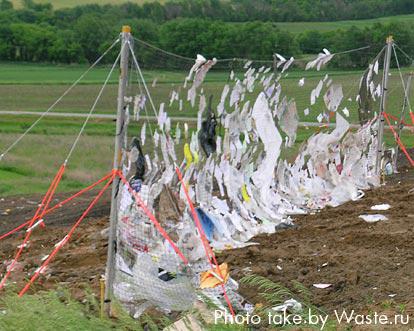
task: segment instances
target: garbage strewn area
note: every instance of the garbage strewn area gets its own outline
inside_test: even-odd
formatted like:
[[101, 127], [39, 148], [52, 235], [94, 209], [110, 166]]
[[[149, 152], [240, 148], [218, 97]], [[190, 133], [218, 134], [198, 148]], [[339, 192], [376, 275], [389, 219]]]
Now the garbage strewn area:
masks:
[[[334, 208], [328, 207], [312, 215], [294, 216], [294, 227], [280, 230], [273, 234], [263, 234], [251, 239], [256, 245], [221, 252], [217, 256], [219, 263], [228, 262], [231, 277], [237, 280], [246, 274], [252, 273], [263, 276], [289, 287], [292, 280], [297, 280], [311, 290], [313, 303], [329, 312], [336, 309], [349, 308], [364, 311], [374, 310], [392, 314], [403, 306], [407, 314], [414, 314], [414, 284], [412, 280], [414, 269], [414, 258], [412, 249], [414, 213], [413, 199], [414, 173], [411, 169], [386, 178], [386, 184], [374, 190], [366, 191], [364, 199], [349, 202]], [[85, 288], [89, 288], [99, 298], [99, 280], [105, 269], [107, 250], [107, 237], [108, 217], [99, 215], [99, 210], [103, 211], [109, 208], [108, 199], [97, 207], [95, 214], [85, 220], [70, 242], [49, 266], [31, 290], [35, 291], [60, 287], [70, 288], [75, 297], [82, 299]], [[13, 272], [9, 283], [15, 283], [19, 287], [25, 284], [25, 278], [39, 267], [39, 256], [49, 253], [57, 240], [67, 233], [70, 223], [64, 219], [71, 219], [87, 202], [87, 195], [84, 202], [80, 201], [71, 208], [64, 209], [59, 215], [61, 222], [56, 218], [47, 223], [45, 228], [38, 228], [30, 241], [30, 248], [15, 269], [21, 268], [20, 272]], [[26, 220], [26, 216], [35, 208], [38, 197], [7, 197], [0, 202], [0, 212], [10, 214], [0, 223], [3, 232]], [[0, 256], [2, 261], [11, 261], [24, 233], [3, 239], [1, 243]], [[260, 303], [260, 299], [252, 288], [241, 286], [238, 292], [254, 304]], [[358, 217], [362, 214], [373, 214], [382, 213], [388, 220], [370, 224]], [[391, 207], [387, 210], [371, 210], [372, 206], [388, 203]], [[316, 288], [313, 284], [331, 284], [326, 288]], [[3, 275], [8, 265], [2, 264], [0, 271]], [[17, 209], [16, 200], [20, 201]], [[65, 198], [60, 194], [59, 199]]]
[[[407, 176], [409, 180], [402, 182], [396, 181], [367, 192], [365, 197], [358, 201], [349, 202], [334, 208], [329, 207], [316, 214], [299, 216], [294, 221], [295, 227], [269, 235], [261, 235], [252, 239], [260, 245], [223, 252], [220, 256], [220, 261], [225, 261], [232, 267], [232, 277], [239, 278], [248, 272], [264, 276], [276, 282], [291, 286], [293, 280], [297, 280], [311, 290], [314, 305], [325, 307], [328, 312], [350, 308], [363, 312], [385, 310], [398, 305], [406, 305], [407, 314], [414, 314], [414, 284], [412, 280], [414, 272], [414, 257], [412, 247], [414, 236], [413, 224], [414, 220], [413, 192], [414, 182], [412, 176]], [[377, 214], [371, 207], [385, 202], [390, 204], [391, 208], [380, 212], [389, 219], [370, 224], [358, 217], [362, 214]], [[252, 289], [242, 287], [240, 293], [257, 304], [260, 300]], [[326, 289], [316, 288], [313, 284], [332, 284]]]

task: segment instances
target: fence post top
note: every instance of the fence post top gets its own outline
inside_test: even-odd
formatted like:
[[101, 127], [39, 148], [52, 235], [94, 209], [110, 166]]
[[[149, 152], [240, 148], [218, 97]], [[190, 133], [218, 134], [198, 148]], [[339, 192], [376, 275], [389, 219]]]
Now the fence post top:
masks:
[[131, 33], [131, 27], [129, 25], [125, 25], [123, 26], [122, 27], [122, 32], [125, 33]]

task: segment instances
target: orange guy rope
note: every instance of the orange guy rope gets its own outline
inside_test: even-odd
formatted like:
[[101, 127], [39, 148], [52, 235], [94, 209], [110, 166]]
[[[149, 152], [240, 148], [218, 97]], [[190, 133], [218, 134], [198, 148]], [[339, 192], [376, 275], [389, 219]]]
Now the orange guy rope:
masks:
[[69, 232], [56, 246], [56, 247], [48, 257], [43, 263], [36, 271], [29, 281], [25, 286], [19, 293], [19, 297], [22, 297], [47, 266], [54, 257], [65, 244], [69, 241], [73, 234], [76, 229], [87, 215], [103, 194], [112, 182], [116, 174], [113, 172], [112, 176], [105, 185], [99, 192], [98, 194], [93, 200], [78, 220], [73, 226]]
[[[202, 227], [196, 211], [192, 202], [189, 196], [188, 191], [183, 180], [182, 174], [178, 167], [176, 167], [176, 172], [181, 183], [189, 205], [191, 211], [195, 222], [201, 237], [202, 242], [206, 253], [207, 258], [210, 264], [212, 269], [215, 269], [216, 269], [217, 273], [223, 281], [224, 278], [221, 271], [219, 267], [215, 256], [209, 244]], [[221, 285], [223, 292], [224, 297], [231, 313], [234, 318], [235, 315], [233, 308], [229, 299], [223, 282], [221, 282]], [[215, 268], [214, 267], [211, 261], [211, 257], [215, 264]]]
[[408, 153], [405, 147], [401, 141], [401, 140], [393, 127], [390, 122], [389, 117], [388, 119], [388, 114], [384, 112], [384, 117], [386, 120], [390, 128], [393, 133], [395, 139], [397, 143], [398, 144], [412, 166], [414, 167], [414, 162]]
[[[75, 194], [50, 208], [45, 211], [43, 216], [44, 216], [62, 207], [67, 203], [86, 192], [90, 190], [102, 182], [107, 179], [112, 175], [112, 170], [111, 172], [96, 182], [85, 188]], [[27, 225], [30, 224], [31, 220], [28, 220], [28, 221], [22, 224], [10, 231], [0, 236], [0, 240], [1, 240], [7, 237], [23, 228]], [[37, 220], [41, 217], [37, 216], [35, 220]]]
[[64, 163], [59, 169], [50, 186], [43, 199], [34, 216], [31, 220], [28, 225], [28, 230], [25, 237], [23, 242], [20, 246], [12, 262], [3, 278], [0, 283], [0, 289], [3, 288], [7, 279], [10, 275], [14, 267], [18, 260], [21, 255], [24, 248], [29, 239], [32, 232], [31, 228], [33, 224], [37, 218], [39, 214], [41, 209], [43, 208], [43, 212], [40, 217], [41, 218], [43, 216], [44, 210], [48, 205], [63, 175], [65, 168]]
[[118, 172], [118, 175], [123, 183], [126, 185], [129, 191], [134, 197], [136, 201], [137, 205], [139, 205], [144, 212], [153, 223], [157, 229], [161, 234], [169, 243], [185, 264], [189, 264], [188, 260], [179, 249], [172, 240], [167, 233], [162, 227], [155, 217], [150, 211], [148, 208], [137, 193], [132, 189], [129, 183], [126, 179], [121, 172]]

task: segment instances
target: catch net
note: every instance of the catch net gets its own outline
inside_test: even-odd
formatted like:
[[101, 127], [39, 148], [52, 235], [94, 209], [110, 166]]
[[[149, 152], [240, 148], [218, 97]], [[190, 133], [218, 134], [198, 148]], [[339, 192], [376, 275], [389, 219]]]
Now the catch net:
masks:
[[[294, 60], [277, 54], [274, 59], [259, 61], [240, 59], [206, 59], [200, 55], [192, 59], [169, 53], [136, 39], [132, 48], [131, 80], [138, 88], [130, 93], [125, 111], [130, 121], [129, 132], [134, 131], [135, 138], [124, 145], [123, 175], [118, 194], [117, 265], [114, 291], [118, 299], [127, 305], [136, 316], [150, 305], [166, 311], [180, 311], [189, 309], [195, 301], [207, 298], [218, 306], [233, 311], [249, 311], [253, 307], [237, 293], [238, 283], [229, 276], [230, 265], [218, 263], [213, 252], [250, 245], [249, 240], [257, 234], [273, 232], [292, 225], [290, 215], [304, 213], [361, 198], [365, 189], [379, 185], [380, 180], [375, 168], [378, 144], [376, 135], [381, 94], [382, 54], [374, 54], [366, 71], [340, 72], [329, 69], [330, 62], [342, 56], [350, 56], [349, 52], [331, 54], [327, 49], [311, 59]], [[396, 89], [389, 92], [390, 100], [400, 100], [402, 94]], [[399, 112], [398, 107], [389, 107], [390, 114]], [[391, 78], [399, 77], [399, 72], [394, 70]], [[353, 50], [355, 57], [361, 49]]]

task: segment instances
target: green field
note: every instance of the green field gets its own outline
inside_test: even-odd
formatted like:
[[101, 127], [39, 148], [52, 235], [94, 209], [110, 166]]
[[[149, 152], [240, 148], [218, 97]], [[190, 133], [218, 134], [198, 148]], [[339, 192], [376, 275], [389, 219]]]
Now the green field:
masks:
[[[44, 192], [59, 166], [64, 160], [65, 156], [82, 124], [83, 119], [77, 118], [46, 117], [39, 124], [0, 164], [0, 196], [24, 193]], [[1, 64], [0, 71], [6, 73], [0, 76], [0, 110], [29, 111], [43, 111], [87, 68], [83, 66], [41, 66]], [[93, 119], [89, 124], [69, 164], [59, 191], [69, 191], [76, 190], [98, 179], [111, 169], [115, 126], [113, 120], [99, 120]], [[292, 70], [282, 81], [282, 92], [296, 100], [301, 121], [315, 122], [318, 114], [325, 108], [322, 96], [312, 108], [310, 115], [305, 117], [302, 110], [309, 105], [309, 93], [327, 72]], [[185, 100], [187, 96], [181, 86], [187, 72], [150, 71], [143, 73], [150, 83], [155, 77], [159, 80], [155, 87], [149, 87], [157, 108], [161, 102], [166, 102], [166, 111], [172, 116], [195, 116], [199, 105], [193, 108], [186, 102], [183, 112], [178, 110], [176, 103], [169, 107], [170, 93], [172, 89], [181, 91], [180, 97]], [[109, 69], [100, 67], [94, 71], [59, 104], [54, 111], [61, 112], [88, 112], [101, 85]], [[341, 109], [346, 106], [350, 111], [350, 122], [357, 122], [356, 102], [354, 100], [358, 87], [361, 71], [333, 71], [329, 73], [334, 83], [342, 83], [345, 97]], [[22, 116], [0, 115], [0, 151], [2, 151], [35, 120], [36, 116]], [[220, 97], [222, 89], [228, 78], [227, 72], [213, 71], [208, 75], [203, 88], [206, 95], [213, 94], [215, 105]], [[115, 114], [117, 91], [117, 78], [115, 74], [96, 109], [96, 113]], [[390, 80], [389, 112], [397, 115], [401, 108], [403, 95], [399, 75], [393, 70]], [[312, 128], [299, 128], [297, 143], [292, 149], [283, 150], [283, 155], [287, 158], [294, 156], [300, 144], [318, 129]], [[129, 130], [130, 135], [139, 135], [142, 122], [131, 122]], [[402, 137], [407, 146], [414, 146], [414, 136], [407, 130]], [[134, 96], [139, 90], [136, 84], [131, 84], [128, 94]], [[305, 87], [298, 87], [298, 81], [301, 77], [305, 77]], [[388, 130], [386, 134], [386, 143], [391, 144], [393, 139]], [[177, 154], [182, 155], [182, 146], [178, 146]], [[152, 146], [147, 143], [144, 147], [149, 151]], [[151, 138], [147, 129], [147, 142]], [[253, 101], [257, 92], [250, 97]], [[413, 93], [410, 102], [414, 104]], [[347, 97], [352, 97], [352, 101], [348, 101]]]
[[[68, 88], [70, 83], [77, 79], [86, 68], [85, 66], [44, 66], [0, 64], [0, 71], [5, 74], [0, 75], [0, 111], [44, 111]], [[164, 101], [169, 116], [192, 117], [196, 116], [197, 107], [192, 108], [186, 100], [186, 92], [182, 87], [187, 71], [145, 71], [144, 76], [157, 107]], [[325, 108], [323, 98], [319, 98], [315, 105], [310, 106], [310, 93], [328, 72], [323, 70], [319, 71], [307, 71], [296, 69], [290, 72], [281, 79], [282, 91], [289, 98], [295, 99], [301, 121], [315, 122], [318, 114]], [[93, 70], [85, 78], [80, 85], [74, 88], [56, 107], [54, 111], [84, 113], [88, 112], [109, 70], [101, 67]], [[334, 71], [329, 71], [329, 77], [336, 83], [341, 84], [343, 88], [344, 99], [340, 109], [347, 107], [350, 112], [350, 121], [354, 123], [358, 122], [356, 97], [362, 71]], [[221, 71], [211, 71], [207, 76], [203, 86], [204, 92], [207, 96], [213, 95], [213, 104], [218, 104], [223, 87], [228, 81], [228, 73]], [[389, 95], [388, 110], [391, 114], [398, 115], [401, 109], [403, 98], [403, 90], [398, 71], [392, 70], [389, 82]], [[117, 85], [117, 74], [114, 73], [95, 111], [97, 113], [114, 114], [116, 107]], [[169, 106], [170, 95], [172, 90], [178, 91], [184, 102], [184, 111], [179, 111], [177, 102]], [[136, 83], [136, 76], [133, 76], [128, 93], [131, 97], [139, 93], [139, 88]], [[303, 87], [298, 87], [298, 82], [303, 76], [306, 82]], [[309, 115], [305, 116], [303, 112], [306, 107], [310, 109]], [[414, 104], [414, 93], [411, 93], [411, 104]], [[154, 88], [151, 83], [154, 79], [158, 80]], [[251, 97], [252, 102], [257, 93], [253, 93]], [[153, 115], [152, 110], [148, 107], [149, 115]], [[409, 69], [404, 69], [403, 74], [407, 73]], [[243, 76], [238, 72], [239, 78]], [[325, 93], [323, 89], [321, 96]]]
[[287, 30], [293, 33], [300, 33], [307, 30], [316, 30], [322, 32], [331, 31], [339, 29], [347, 29], [353, 26], [360, 28], [370, 26], [376, 23], [388, 23], [392, 22], [405, 23], [412, 23], [414, 20], [414, 14], [410, 14], [408, 15], [402, 15], [382, 17], [373, 19], [359, 20], [350, 20], [327, 22], [280, 22], [276, 24], [281, 28]]
[[[47, 189], [51, 179], [63, 161], [82, 124], [81, 119], [63, 119], [47, 118], [13, 150], [8, 155], [0, 165], [0, 197], [18, 194], [44, 193]], [[58, 188], [58, 192], [79, 190], [87, 185], [92, 183], [110, 171], [112, 167], [113, 148], [115, 127], [114, 122], [105, 120], [92, 120], [68, 164], [64, 177]], [[34, 117], [25, 117], [3, 116], [0, 125], [2, 129], [0, 133], [0, 148], [2, 149], [16, 139], [33, 121]], [[301, 143], [318, 130], [317, 128], [299, 128], [295, 147], [283, 150], [282, 156], [292, 161]], [[414, 146], [414, 134], [404, 131], [403, 140], [406, 146]], [[132, 123], [129, 128], [130, 136], [139, 134], [141, 127], [140, 123]], [[150, 153], [152, 148], [149, 134], [147, 134], [147, 141], [144, 147], [144, 152]], [[386, 130], [385, 141], [390, 145], [395, 145], [389, 130]], [[183, 150], [182, 143], [176, 150], [178, 158], [182, 158]]]

